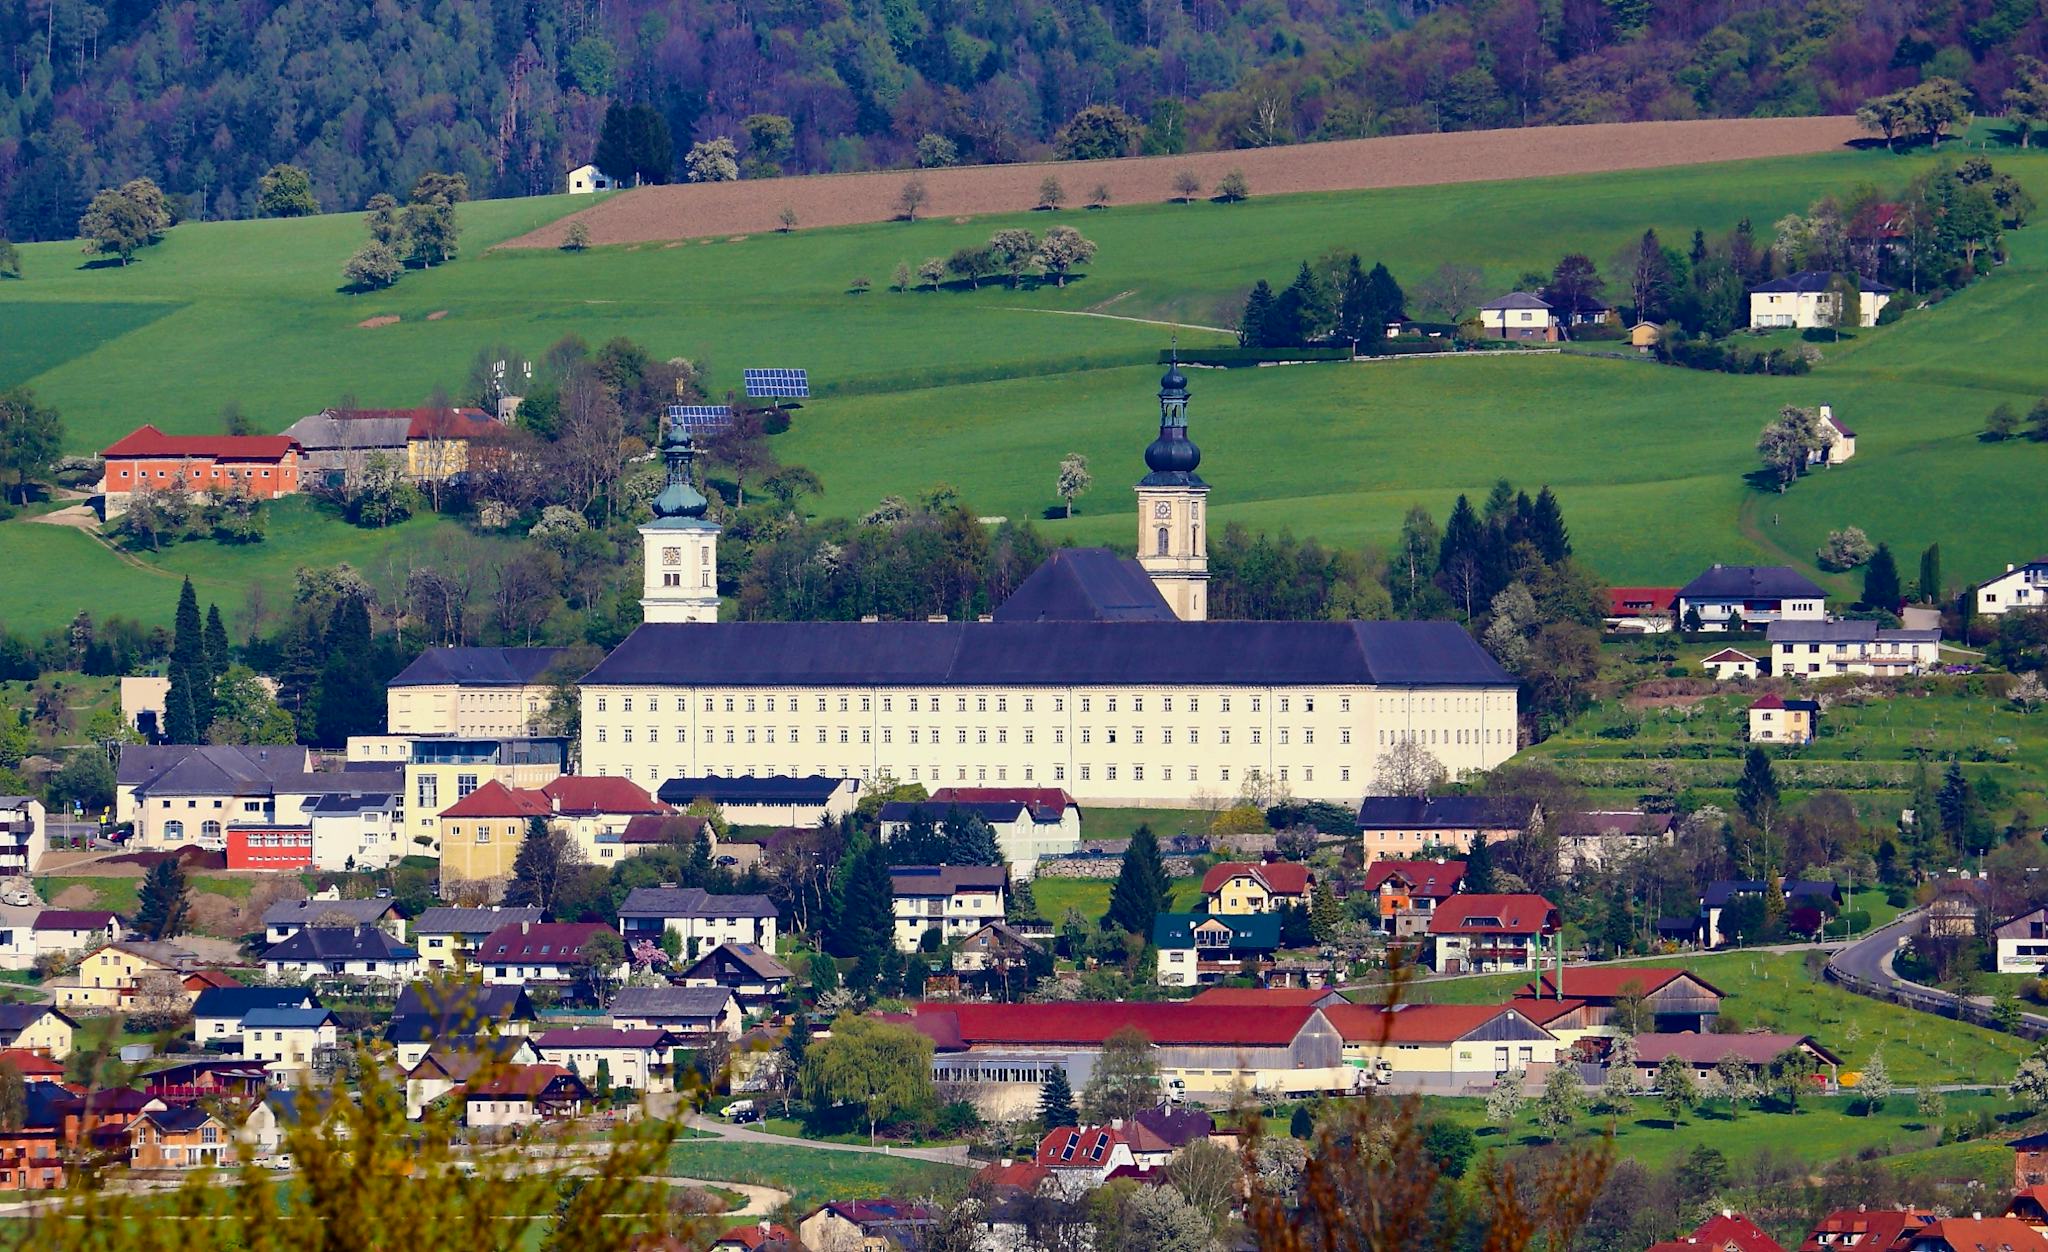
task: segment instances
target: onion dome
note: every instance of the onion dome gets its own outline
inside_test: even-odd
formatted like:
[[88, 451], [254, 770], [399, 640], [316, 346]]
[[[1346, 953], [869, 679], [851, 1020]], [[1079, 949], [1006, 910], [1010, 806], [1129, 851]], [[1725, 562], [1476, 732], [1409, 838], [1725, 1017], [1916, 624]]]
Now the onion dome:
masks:
[[667, 468], [667, 483], [652, 503], [652, 511], [657, 519], [701, 519], [708, 508], [708, 500], [690, 482], [690, 464], [696, 452], [688, 433], [679, 424], [670, 426], [661, 448]]

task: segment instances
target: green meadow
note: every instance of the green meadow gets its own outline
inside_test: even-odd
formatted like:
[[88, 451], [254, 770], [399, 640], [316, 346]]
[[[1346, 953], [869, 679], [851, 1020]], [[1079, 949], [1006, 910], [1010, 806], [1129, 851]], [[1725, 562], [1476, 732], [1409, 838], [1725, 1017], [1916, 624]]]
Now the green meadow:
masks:
[[[1101, 245], [1098, 261], [1068, 287], [890, 292], [889, 273], [1016, 223], [1043, 229], [1056, 215], [1040, 213], [560, 252], [489, 248], [574, 206], [566, 197], [463, 205], [463, 259], [368, 296], [337, 292], [339, 266], [363, 237], [359, 216], [181, 226], [127, 267], [87, 266], [73, 243], [24, 247], [25, 280], [0, 284], [0, 386], [24, 381], [64, 412], [70, 450], [92, 451], [145, 419], [175, 431], [211, 430], [230, 401], [270, 430], [348, 396], [364, 404], [418, 403], [437, 385], [459, 388], [477, 349], [499, 342], [535, 355], [564, 335], [633, 337], [655, 352], [704, 362], [715, 391], [737, 386], [742, 366], [805, 365], [818, 392], [777, 451], [823, 477], [822, 513], [857, 515], [882, 497], [949, 482], [983, 515], [1036, 518], [1053, 503], [1054, 466], [1070, 450], [1088, 455], [1097, 481], [1073, 518], [1039, 522], [1053, 539], [1128, 544], [1140, 449], [1151, 434], [1157, 353], [1176, 332], [1184, 346], [1223, 343], [1244, 289], [1261, 276], [1283, 285], [1299, 260], [1339, 248], [1384, 260], [1411, 289], [1444, 260], [1479, 265], [1491, 290], [1574, 249], [1608, 263], [1648, 225], [1681, 246], [1697, 224], [1716, 236], [1747, 215], [1760, 230], [1824, 193], [1901, 183], [1929, 159], [1847, 151], [1819, 156], [1596, 176], [1061, 212]], [[2024, 409], [2048, 384], [2035, 330], [2048, 314], [2048, 228], [2012, 235], [2012, 264], [1943, 306], [1823, 348], [1831, 361], [1803, 378], [1733, 377], [1581, 355], [1479, 356], [1193, 373], [1193, 421], [1217, 520], [1353, 543], [1385, 543], [1414, 502], [1444, 517], [1455, 497], [1503, 477], [1558, 489], [1580, 553], [1613, 582], [1679, 582], [1713, 560], [1810, 562], [1827, 530], [1853, 523], [1907, 553], [1940, 540], [1953, 579], [1976, 578], [2038, 545], [2038, 487], [2048, 445], [1978, 443], [1981, 415], [2003, 398]], [[360, 532], [308, 512], [303, 529], [280, 509], [267, 544], [239, 551], [203, 544], [128, 566], [84, 535], [18, 521], [0, 524], [0, 551], [44, 590], [9, 607], [9, 626], [50, 626], [76, 612], [166, 610], [182, 572], [231, 605], [256, 583], [276, 597], [297, 565], [344, 559], [372, 566], [425, 534]], [[1756, 432], [1781, 404], [1827, 402], [1860, 433], [1858, 458], [1771, 496], [1746, 486]], [[1997, 156], [2048, 201], [2048, 156], [2007, 152]]]

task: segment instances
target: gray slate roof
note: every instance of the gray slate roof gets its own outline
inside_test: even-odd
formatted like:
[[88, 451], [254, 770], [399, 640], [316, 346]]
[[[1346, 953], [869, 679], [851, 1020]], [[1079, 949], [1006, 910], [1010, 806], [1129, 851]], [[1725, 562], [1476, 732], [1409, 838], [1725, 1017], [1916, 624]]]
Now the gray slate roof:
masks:
[[1767, 640], [1771, 643], [1866, 643], [1882, 641], [1905, 643], [1939, 643], [1941, 636], [1940, 630], [1882, 629], [1874, 621], [1828, 621], [1777, 620], [1770, 623], [1767, 629]]
[[1102, 548], [1056, 549], [991, 615], [999, 623], [1054, 621], [1174, 621], [1176, 617], [1138, 562]]
[[426, 909], [411, 927], [416, 935], [457, 933], [487, 935], [502, 925], [539, 922], [543, 911], [536, 907], [467, 908], [436, 907]]
[[282, 434], [298, 441], [307, 453], [340, 452], [405, 451], [411, 421], [409, 417], [354, 418], [343, 419], [324, 413], [304, 417], [285, 429]]
[[[1823, 271], [1802, 271], [1754, 287], [1751, 291], [1759, 293], [1824, 293], [1836, 275]], [[1893, 292], [1895, 288], [1874, 279], [1864, 279], [1849, 273], [1849, 278], [1857, 284], [1860, 293], [1885, 294]]]
[[1521, 829], [1528, 824], [1533, 805], [1490, 797], [1461, 795], [1422, 798], [1407, 796], [1368, 796], [1363, 799], [1358, 814], [1360, 829]]
[[349, 928], [306, 926], [266, 951], [263, 958], [267, 961], [327, 960], [332, 961], [363, 960], [408, 962], [417, 959], [417, 951], [399, 943], [383, 931], [370, 926]]
[[670, 987], [625, 987], [618, 992], [608, 1010], [612, 1018], [715, 1017], [733, 1000], [733, 991], [724, 987]]
[[631, 890], [619, 909], [621, 917], [682, 918], [744, 917], [772, 918], [777, 915], [773, 902], [766, 895], [750, 894], [714, 895], [699, 888], [642, 887]]
[[1685, 600], [1761, 599], [1799, 598], [1825, 600], [1825, 592], [1810, 580], [1787, 566], [1740, 566], [1716, 564], [1680, 589], [1679, 598]]
[[374, 925], [396, 911], [395, 901], [390, 899], [308, 899], [279, 901], [267, 908], [262, 919], [265, 928], [290, 925], [311, 926], [315, 920], [328, 914], [341, 914], [351, 918], [351, 924]]
[[302, 1007], [317, 1006], [318, 1000], [303, 987], [246, 987], [203, 989], [194, 1002], [192, 1011], [195, 1018], [241, 1019], [250, 1011], [261, 1008]]
[[525, 686], [538, 682], [566, 649], [543, 647], [445, 647], [426, 650], [386, 685], [393, 687], [452, 684], [470, 686]]
[[1314, 622], [1044, 622], [980, 623], [751, 622], [641, 625], [582, 680], [590, 685], [786, 686], [1208, 685], [1222, 673], [1243, 685], [1361, 684], [1511, 686], [1515, 682], [1457, 623], [1432, 621]]
[[660, 800], [671, 805], [686, 806], [700, 799], [708, 799], [719, 804], [824, 804], [840, 789], [848, 785], [846, 780], [822, 775], [795, 777], [725, 777], [717, 776], [672, 778], [662, 783], [657, 793]]
[[963, 892], [1001, 892], [1008, 884], [1008, 871], [1002, 866], [898, 866], [891, 870], [892, 893], [897, 897], [948, 896]]
[[117, 783], [151, 794], [268, 794], [279, 779], [303, 776], [311, 764], [308, 750], [293, 746], [166, 745], [123, 745], [117, 767]]
[[1551, 305], [1539, 296], [1531, 293], [1515, 291], [1480, 306], [1484, 310], [1527, 309], [1551, 309]]

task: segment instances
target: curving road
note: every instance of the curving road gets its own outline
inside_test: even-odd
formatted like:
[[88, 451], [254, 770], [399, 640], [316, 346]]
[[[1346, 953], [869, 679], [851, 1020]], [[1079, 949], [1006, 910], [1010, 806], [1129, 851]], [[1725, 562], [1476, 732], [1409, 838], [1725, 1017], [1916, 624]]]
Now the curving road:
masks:
[[[1904, 979], [1895, 972], [1892, 960], [1905, 940], [1918, 931], [1922, 915], [1916, 910], [1901, 915], [1897, 920], [1838, 951], [1826, 965], [1826, 977], [1850, 991], [1934, 1015], [1966, 1021], [1996, 1029], [1992, 997], [1965, 997]], [[2030, 1039], [2048, 1038], [2048, 1016], [2022, 1012], [2016, 1033]]]

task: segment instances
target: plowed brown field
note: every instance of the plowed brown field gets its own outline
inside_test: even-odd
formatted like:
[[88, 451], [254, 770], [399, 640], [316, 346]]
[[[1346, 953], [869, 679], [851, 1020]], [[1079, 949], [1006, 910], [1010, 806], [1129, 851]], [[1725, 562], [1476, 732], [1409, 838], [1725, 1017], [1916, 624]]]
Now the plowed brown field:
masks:
[[[1172, 199], [1175, 175], [1191, 169], [1208, 195], [1227, 171], [1242, 170], [1254, 195], [1398, 187], [1603, 172], [1803, 154], [1840, 147], [1860, 134], [1853, 117], [1819, 117], [1622, 123], [1391, 137], [1271, 148], [1088, 162], [965, 167], [921, 171], [929, 196], [920, 215], [945, 217], [1022, 211], [1035, 207], [1041, 182], [1049, 173], [1061, 179], [1069, 208], [1085, 204], [1097, 184], [1106, 184], [1116, 205]], [[683, 184], [630, 190], [508, 242], [506, 247], [556, 247], [571, 221], [585, 222], [594, 244], [613, 244], [775, 231], [782, 208], [794, 208], [800, 229], [891, 220], [909, 172], [901, 170], [710, 184]]]

